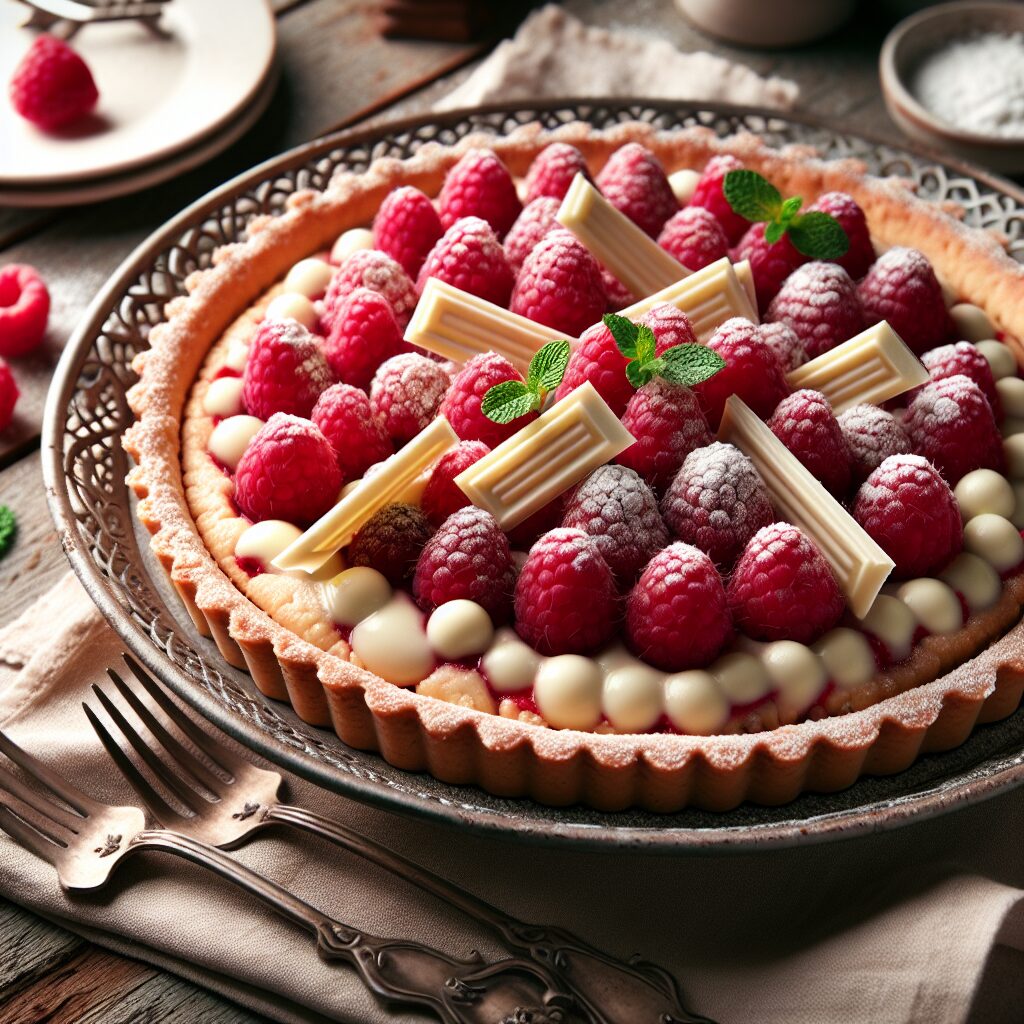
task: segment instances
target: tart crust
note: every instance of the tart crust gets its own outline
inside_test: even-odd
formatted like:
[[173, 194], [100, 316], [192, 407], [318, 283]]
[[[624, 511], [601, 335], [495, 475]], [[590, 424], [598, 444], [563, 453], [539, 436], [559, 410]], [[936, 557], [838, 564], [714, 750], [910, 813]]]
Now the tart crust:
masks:
[[846, 190], [862, 205], [876, 241], [918, 247], [929, 257], [940, 278], [986, 311], [1021, 360], [1018, 338], [1024, 336], [1024, 269], [1007, 256], [997, 238], [958, 223], [955, 213], [916, 198], [901, 180], [872, 178], [856, 160], [821, 162], [807, 146], [772, 150], [753, 134], [721, 139], [702, 127], [660, 134], [647, 124], [627, 123], [602, 131], [574, 122], [549, 133], [529, 124], [504, 137], [469, 136], [450, 148], [430, 142], [408, 160], [379, 159], [363, 175], [339, 174], [324, 193], [296, 192], [283, 215], [253, 221], [247, 241], [218, 249], [211, 269], [195, 273], [187, 282], [189, 295], [173, 300], [135, 365], [141, 377], [128, 396], [136, 419], [123, 441], [135, 464], [128, 477], [153, 549], [200, 632], [213, 638], [226, 661], [250, 672], [261, 693], [290, 703], [304, 721], [333, 728], [346, 744], [378, 752], [399, 768], [428, 771], [444, 781], [478, 785], [499, 796], [527, 796], [553, 806], [580, 802], [605, 811], [634, 806], [669, 812], [689, 805], [722, 811], [745, 801], [782, 804], [806, 790], [836, 791], [863, 775], [903, 771], [922, 752], [949, 749], [963, 742], [975, 724], [1004, 718], [1017, 708], [1024, 690], [1024, 576], [1008, 580], [1000, 602], [948, 637], [927, 637], [907, 660], [851, 696], [833, 690], [828, 718], [773, 728], [771, 721], [745, 723], [766, 731], [705, 737], [656, 734], [614, 735], [551, 729], [446, 702], [396, 686], [351, 663], [347, 644], [326, 623], [312, 591], [270, 574], [251, 578], [228, 557], [244, 525], [231, 504], [231, 484], [205, 453], [210, 418], [186, 413], [197, 410], [226, 332], [251, 330], [280, 278], [301, 258], [328, 247], [343, 230], [368, 224], [385, 196], [397, 184], [413, 184], [436, 195], [448, 168], [473, 145], [493, 148], [518, 177], [549, 141], [568, 141], [582, 149], [593, 171], [624, 141], [639, 141], [656, 153], [669, 171], [682, 167], [701, 168], [716, 153], [731, 152], [786, 191], [812, 199], [825, 191]]

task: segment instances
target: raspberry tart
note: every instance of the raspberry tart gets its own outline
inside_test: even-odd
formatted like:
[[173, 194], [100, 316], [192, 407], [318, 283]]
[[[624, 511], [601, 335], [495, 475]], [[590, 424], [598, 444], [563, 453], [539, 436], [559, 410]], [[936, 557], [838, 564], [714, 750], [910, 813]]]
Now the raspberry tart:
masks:
[[473, 137], [337, 177], [324, 192], [296, 193], [284, 214], [255, 221], [245, 242], [224, 247], [153, 332], [130, 397], [136, 420], [125, 436], [140, 518], [195, 625], [270, 698], [289, 701], [300, 716], [401, 767], [551, 804], [727, 809], [744, 800], [774, 804], [908, 766], [922, 751], [953, 748], [978, 724], [1011, 714], [1024, 690], [1024, 651], [1018, 626], [1024, 595], [1024, 385], [1017, 368], [1024, 325], [1024, 274], [993, 239], [850, 161], [820, 162], [806, 149], [773, 150], [749, 134], [721, 140], [703, 128], [661, 133], [634, 122], [600, 132], [578, 122], [548, 133], [530, 124], [503, 138]]

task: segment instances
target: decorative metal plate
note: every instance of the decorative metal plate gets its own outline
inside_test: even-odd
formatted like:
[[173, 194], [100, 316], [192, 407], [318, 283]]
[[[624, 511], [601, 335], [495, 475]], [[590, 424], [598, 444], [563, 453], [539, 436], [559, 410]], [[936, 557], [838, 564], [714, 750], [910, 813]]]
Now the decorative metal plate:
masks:
[[580, 118], [600, 128], [631, 119], [649, 122], [663, 130], [703, 124], [723, 136], [746, 128], [776, 144], [811, 143], [826, 157], [856, 156], [874, 172], [911, 178], [925, 197], [959, 202], [969, 223], [1003, 232], [1014, 257], [1024, 262], [1024, 193], [979, 171], [930, 155], [840, 134], [821, 123], [719, 105], [699, 106], [647, 101], [609, 102], [563, 101], [542, 107], [484, 108], [334, 135], [275, 158], [223, 186], [181, 213], [128, 257], [91, 306], [64, 353], [48, 397], [43, 428], [43, 467], [51, 509], [70, 561], [92, 597], [135, 655], [200, 713], [265, 757], [327, 788], [379, 806], [469, 828], [537, 842], [674, 851], [739, 850], [819, 841], [893, 827], [981, 799], [1024, 781], [1024, 708], [1003, 722], [979, 728], [958, 750], [924, 757], [898, 776], [864, 779], [838, 794], [807, 794], [781, 808], [745, 806], [723, 815], [692, 810], [666, 816], [639, 811], [608, 814], [579, 808], [550, 809], [526, 800], [506, 800], [393, 768], [379, 756], [346, 748], [331, 732], [304, 725], [286, 706], [262, 698], [247, 675], [228, 667], [213, 645], [197, 635], [140, 535], [124, 480], [128, 464], [118, 439], [131, 419], [124, 394], [134, 379], [130, 365], [171, 298], [183, 294], [186, 275], [209, 264], [215, 247], [244, 238], [251, 217], [280, 211], [289, 195], [302, 188], [323, 189], [338, 169], [360, 171], [378, 156], [407, 157], [426, 141], [453, 142], [474, 130], [500, 134], [535, 119], [550, 128]]

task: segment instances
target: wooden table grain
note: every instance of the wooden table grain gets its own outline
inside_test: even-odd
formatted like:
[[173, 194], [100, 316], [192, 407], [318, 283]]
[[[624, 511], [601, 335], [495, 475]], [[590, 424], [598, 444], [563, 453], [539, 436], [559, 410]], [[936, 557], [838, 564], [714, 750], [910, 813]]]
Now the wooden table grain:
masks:
[[[376, 31], [375, 0], [275, 0], [280, 40], [281, 83], [267, 112], [243, 139], [205, 166], [139, 195], [67, 210], [0, 210], [0, 264], [23, 261], [41, 269], [54, 301], [46, 341], [39, 352], [14, 364], [23, 393], [14, 425], [0, 435], [0, 502], [15, 510], [20, 526], [14, 549], [0, 564], [0, 626], [8, 622], [60, 577], [67, 566], [45, 504], [38, 448], [40, 422], [47, 385], [63, 345], [94, 294], [129, 251], [178, 210], [233, 175], [278, 152], [336, 128], [363, 121], [423, 112], [469, 74], [485, 45], [383, 40]], [[33, 1022], [111, 1024], [133, 1021], [220, 1024], [258, 1021], [262, 1018], [172, 975], [107, 952], [0, 899], [0, 1024]], [[833, 118], [845, 128], [901, 141], [900, 133], [886, 115], [878, 86], [877, 59], [879, 43], [902, 5], [895, 0], [860, 4], [860, 15], [832, 38], [800, 49], [765, 52], [736, 50], [704, 35], [685, 23], [671, 0], [565, 0], [565, 8], [590, 24], [650, 32], [686, 50], [703, 49], [746, 63], [756, 71], [795, 79], [801, 87], [800, 108]]]

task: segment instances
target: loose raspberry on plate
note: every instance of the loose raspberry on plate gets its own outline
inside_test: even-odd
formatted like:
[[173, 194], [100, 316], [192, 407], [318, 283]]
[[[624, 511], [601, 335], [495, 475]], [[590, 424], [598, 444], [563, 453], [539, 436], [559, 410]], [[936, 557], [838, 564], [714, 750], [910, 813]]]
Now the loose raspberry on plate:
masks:
[[873, 471], [858, 491], [853, 508], [854, 518], [896, 563], [894, 574], [907, 578], [931, 574], [940, 570], [963, 548], [963, 528], [960, 512], [952, 490], [935, 467], [926, 459], [918, 455], [902, 454], [889, 457]]
[[480, 218], [489, 224], [499, 239], [509, 230], [521, 211], [521, 205], [513, 179], [504, 164], [494, 152], [484, 149], [473, 149], [466, 153], [448, 172], [439, 197], [439, 211], [442, 224], [447, 229], [462, 218], [473, 217]]
[[593, 653], [613, 637], [618, 617], [618, 596], [612, 572], [599, 551], [596, 542], [581, 529], [557, 528], [545, 534], [533, 545], [516, 581], [514, 594], [515, 628], [520, 637], [544, 655]]
[[910, 404], [902, 423], [916, 451], [927, 458], [943, 475], [950, 486], [954, 486], [964, 474], [978, 468], [988, 468], [1000, 472], [1005, 468], [1002, 441], [991, 408], [983, 392], [974, 381], [960, 374], [923, 385]]
[[275, 413], [281, 412], [308, 418], [321, 392], [333, 382], [333, 376], [318, 338], [295, 320], [261, 321], [251, 344], [243, 375], [243, 403], [248, 414], [267, 420]]
[[484, 442], [470, 440], [461, 442], [439, 459], [433, 469], [421, 499], [421, 508], [431, 522], [437, 527], [454, 512], [469, 505], [470, 501], [463, 491], [454, 483], [454, 479], [491, 450]]
[[545, 147], [531, 163], [525, 181], [525, 201], [528, 205], [540, 197], [551, 197], [560, 203], [577, 173], [582, 173], [588, 180], [590, 176], [583, 154], [575, 147], [565, 143], [555, 142]]
[[843, 614], [845, 603], [831, 568], [816, 545], [794, 525], [778, 522], [763, 527], [750, 539], [736, 565], [728, 586], [728, 599], [737, 627], [755, 639], [770, 641], [788, 639], [808, 644], [835, 625]]
[[526, 205], [504, 239], [504, 248], [508, 261], [514, 272], [518, 273], [526, 258], [537, 244], [554, 228], [558, 227], [556, 215], [560, 206], [559, 200], [549, 196], [540, 196]]
[[661, 163], [655, 155], [638, 143], [627, 143], [614, 152], [597, 176], [596, 184], [607, 200], [652, 237], [656, 238], [667, 220], [678, 210], [678, 204]]
[[420, 190], [412, 186], [400, 186], [387, 195], [373, 221], [373, 243], [375, 248], [386, 253], [399, 263], [410, 278], [414, 281], [426, 257], [443, 233], [441, 220], [430, 199]]
[[625, 628], [629, 645], [637, 655], [658, 668], [671, 672], [702, 667], [709, 664], [722, 647], [733, 629], [722, 581], [714, 565], [705, 553], [688, 544], [675, 542], [652, 557], [627, 599]]
[[333, 323], [324, 342], [324, 352], [331, 370], [341, 381], [367, 390], [374, 374], [383, 361], [406, 350], [406, 344], [390, 303], [381, 293], [365, 288], [356, 288], [340, 301], [333, 318]]
[[451, 383], [448, 373], [439, 363], [416, 353], [404, 353], [387, 359], [377, 370], [370, 385], [370, 403], [374, 412], [380, 419], [389, 437], [398, 445], [408, 442], [433, 420]]
[[724, 229], [711, 212], [701, 206], [691, 206], [675, 212], [665, 224], [657, 239], [659, 245], [691, 271], [696, 271], [728, 254], [729, 244]]
[[492, 515], [484, 510], [470, 506], [454, 512], [446, 518], [420, 554], [413, 581], [413, 594], [420, 608], [428, 612], [449, 601], [460, 599], [473, 600], [487, 611], [495, 624], [507, 622], [511, 614], [515, 572], [508, 540]]
[[808, 261], [808, 257], [798, 251], [786, 234], [774, 243], [767, 242], [764, 237], [767, 223], [757, 223], [751, 225], [740, 239], [732, 253], [733, 263], [749, 259], [755, 286], [758, 308], [763, 315], [788, 277], [800, 266]]
[[902, 425], [892, 414], [872, 404], [865, 403], [851, 407], [839, 415], [837, 419], [845, 442], [854, 484], [860, 484], [890, 456], [913, 453], [913, 446]]
[[514, 282], [514, 276], [503, 248], [488, 223], [478, 217], [466, 217], [452, 224], [430, 252], [420, 271], [416, 288], [421, 292], [428, 278], [435, 277], [453, 286], [499, 305], [507, 307]]
[[583, 480], [567, 503], [562, 522], [562, 526], [582, 530], [591, 536], [614, 575], [621, 591], [631, 587], [651, 557], [669, 542], [669, 535], [658, 509], [657, 501], [647, 484], [634, 471], [623, 466], [607, 465], [600, 467]]
[[[997, 423], [1002, 421], [1003, 412], [1001, 403], [990, 364], [975, 345], [966, 341], [959, 341], [954, 344], [949, 344], [932, 349], [922, 355], [921, 360], [928, 370], [932, 380], [944, 379], [959, 374], [966, 376], [975, 382], [982, 390], [989, 402]], [[905, 397], [911, 400], [916, 391]]]
[[854, 336], [863, 329], [864, 317], [856, 286], [845, 269], [834, 263], [817, 261], [804, 264], [790, 274], [769, 306], [766, 315], [768, 321], [785, 323], [797, 334], [804, 346], [808, 358], [812, 359]]
[[370, 466], [387, 458], [393, 453], [393, 448], [383, 427], [373, 412], [366, 391], [345, 383], [338, 383], [329, 387], [321, 394], [313, 408], [311, 418], [334, 448], [344, 483], [361, 477]]
[[844, 255], [833, 260], [845, 268], [853, 280], [858, 280], [864, 275], [875, 260], [875, 255], [864, 212], [852, 197], [842, 192], [830, 192], [822, 195], [808, 207], [808, 211], [818, 211], [826, 213], [833, 217], [843, 229], [849, 242], [849, 247]]
[[729, 569], [746, 543], [760, 528], [773, 522], [775, 517], [767, 487], [749, 458], [732, 445], [716, 442], [688, 454], [662, 501], [661, 510], [666, 524], [680, 539], [701, 549], [724, 571]]
[[15, 110], [23, 117], [44, 130], [51, 131], [62, 127], [88, 114], [96, 105], [99, 94], [92, 75], [84, 60], [67, 44], [54, 36], [42, 35], [35, 39], [16, 69], [10, 83], [10, 97]]
[[0, 357], [0, 431], [5, 430], [10, 424], [13, 418], [14, 409], [19, 397], [19, 391], [12, 372], [6, 362]]
[[526, 258], [516, 280], [510, 303], [511, 310], [532, 320], [574, 337], [600, 319], [605, 309], [606, 301], [600, 265], [591, 253], [570, 231], [560, 227], [551, 230], [533, 249]]
[[235, 500], [242, 511], [250, 520], [280, 519], [306, 527], [319, 518], [334, 505], [343, 482], [333, 447], [317, 426], [307, 419], [276, 411], [253, 438], [238, 464], [235, 475]]
[[886, 320], [908, 346], [919, 354], [948, 340], [952, 326], [940, 285], [927, 258], [918, 250], [896, 246], [884, 253], [870, 268], [858, 287], [866, 324]]
[[825, 488], [841, 501], [850, 487], [850, 471], [848, 455], [842, 432], [827, 398], [819, 392], [805, 389], [793, 393], [781, 401], [767, 422], [770, 429]]
[[402, 586], [411, 579], [422, 551], [432, 536], [433, 529], [421, 510], [412, 505], [396, 503], [384, 507], [372, 516], [355, 535], [348, 549], [348, 559], [353, 566], [367, 566], [375, 569], [385, 576], [393, 586]]
[[739, 159], [730, 154], [724, 154], [712, 158], [705, 167], [691, 197], [688, 205], [706, 208], [713, 214], [722, 226], [731, 244], [735, 244], [749, 227], [751, 223], [733, 210], [723, 193], [723, 183], [725, 176], [729, 171], [742, 169], [743, 165]]
[[383, 295], [389, 302], [399, 326], [404, 329], [410, 318], [417, 301], [417, 294], [412, 281], [399, 263], [386, 253], [376, 249], [361, 249], [351, 254], [334, 274], [323, 301], [322, 322], [328, 331], [333, 327], [344, 299], [358, 288], [365, 288]]
[[807, 361], [807, 354], [802, 342], [795, 332], [786, 324], [780, 322], [762, 324], [758, 326], [758, 338], [775, 353], [783, 369], [786, 374]]
[[50, 306], [50, 298], [46, 285], [36, 270], [28, 265], [10, 264], [0, 269], [0, 356], [15, 357], [26, 354], [38, 346], [44, 338]]
[[493, 352], [479, 354], [471, 358], [452, 380], [451, 385], [439, 409], [461, 439], [481, 441], [492, 449], [537, 417], [537, 413], [529, 413], [504, 424], [496, 422], [484, 415], [481, 408], [482, 399], [488, 390], [497, 384], [512, 380], [523, 382], [523, 375], [503, 356]]

